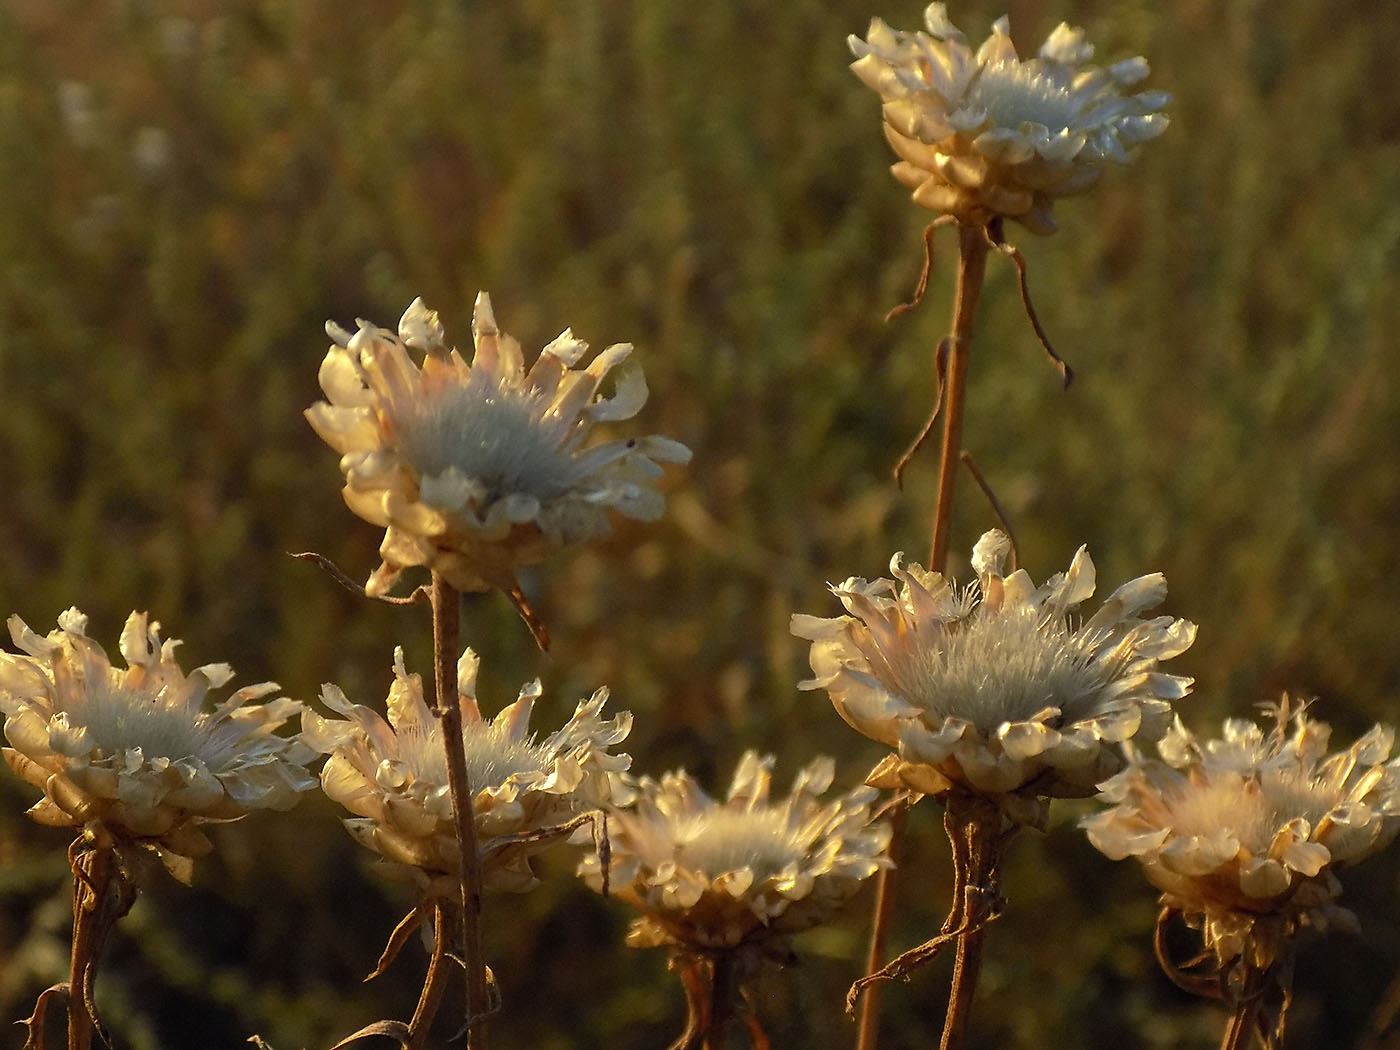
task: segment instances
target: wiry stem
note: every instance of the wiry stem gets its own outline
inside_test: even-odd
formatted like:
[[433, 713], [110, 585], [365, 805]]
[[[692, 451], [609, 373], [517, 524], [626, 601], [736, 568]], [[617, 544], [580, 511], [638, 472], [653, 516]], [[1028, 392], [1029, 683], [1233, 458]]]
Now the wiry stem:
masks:
[[442, 899], [435, 898], [431, 903], [433, 915], [433, 948], [424, 985], [409, 1028], [411, 1036], [404, 1050], [422, 1050], [426, 1045], [428, 1034], [441, 1002], [449, 973], [448, 959], [449, 953], [451, 910]]
[[[932, 571], [946, 571], [953, 501], [959, 460], [969, 360], [975, 311], [985, 273], [986, 258], [991, 244], [984, 229], [974, 226], [958, 225], [960, 247], [952, 325], [947, 340], [946, 384], [943, 393], [944, 422], [940, 452], [938, 489], [931, 529], [931, 550], [928, 568]], [[866, 974], [878, 972], [883, 960], [886, 931], [893, 911], [892, 868], [883, 868], [877, 878], [877, 898]], [[862, 1003], [857, 1050], [874, 1050], [877, 1044], [880, 986], [869, 985]], [[980, 934], [973, 934], [978, 941], [972, 966], [960, 965], [957, 972], [964, 973], [968, 1000], [975, 985], [980, 955]], [[903, 846], [903, 827], [899, 828], [890, 836], [889, 857], [897, 858]], [[967, 935], [959, 940], [959, 961], [963, 960]]]
[[95, 1022], [90, 1005], [90, 989], [101, 935], [102, 903], [106, 896], [115, 858], [110, 848], [81, 852], [74, 866], [74, 924], [71, 950], [68, 1037], [68, 1050], [89, 1050]]
[[[466, 768], [458, 690], [456, 664], [460, 649], [459, 599], [457, 591], [439, 574], [433, 573], [432, 599], [437, 713], [441, 723], [449, 785], [461, 858], [461, 883], [464, 961], [466, 972], [467, 1047], [471, 1050], [486, 1050], [485, 1020], [491, 1012], [481, 931], [481, 872], [472, 802], [472, 790]], [[444, 916], [438, 913], [439, 926]]]
[[964, 1044], [980, 969], [986, 930], [986, 922], [968, 922], [972, 912], [997, 912], [996, 887], [1002, 818], [995, 804], [981, 797], [952, 794], [947, 801], [947, 822], [950, 839], [961, 846], [963, 862], [961, 904], [955, 898], [953, 919], [964, 929], [958, 939], [949, 1000], [940, 1050], [959, 1050]]

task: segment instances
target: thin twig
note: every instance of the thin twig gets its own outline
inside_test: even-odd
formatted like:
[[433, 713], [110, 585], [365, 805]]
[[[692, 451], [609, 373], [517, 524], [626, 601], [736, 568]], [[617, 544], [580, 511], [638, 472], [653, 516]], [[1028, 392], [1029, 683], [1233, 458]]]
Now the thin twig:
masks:
[[932, 234], [939, 228], [957, 221], [950, 215], [942, 215], [926, 226], [923, 235], [925, 253], [924, 262], [912, 300], [894, 307], [887, 313], [885, 319], [887, 323], [920, 305], [925, 295], [931, 273], [932, 259]]
[[946, 381], [949, 340], [944, 337], [937, 346], [935, 352], [934, 373], [935, 387], [932, 405], [928, 416], [921, 430], [912, 443], [901, 456], [893, 470], [893, 476], [897, 487], [902, 488], [903, 475], [909, 464], [932, 433], [942, 407], [944, 390]]
[[529, 602], [527, 597], [518, 583], [513, 583], [511, 587], [505, 590], [507, 596], [527, 627], [541, 652], [548, 652], [551, 642], [548, 630]]
[[[964, 913], [1000, 914], [1002, 904], [998, 889], [1000, 849], [1005, 837], [1001, 831], [1002, 816], [995, 803], [982, 797], [953, 793], [946, 800], [947, 813], [956, 833], [954, 839], [964, 842], [967, 864]], [[987, 921], [972, 923], [957, 939], [957, 952], [940, 1050], [959, 1050], [964, 1044], [980, 969]]]
[[1004, 240], [1001, 223], [999, 218], [986, 227], [986, 236], [991, 245], [1012, 259], [1017, 268], [1019, 289], [1024, 309], [1040, 344], [1060, 373], [1064, 388], [1068, 389], [1074, 378], [1074, 372], [1064, 359], [1055, 351], [1035, 311], [1028, 288], [1026, 261], [1019, 249]]
[[406, 1050], [420, 1050], [424, 1047], [434, 1019], [441, 1003], [449, 973], [449, 945], [451, 924], [449, 920], [449, 910], [441, 898], [434, 898], [431, 903], [433, 922], [433, 946], [424, 985], [413, 1016], [409, 1024], [409, 1041], [406, 1045]]
[[960, 459], [971, 475], [991, 507], [1011, 545], [1008, 573], [1015, 571], [1018, 563], [1018, 546], [1014, 531], [1002, 506], [970, 452], [963, 450], [960, 454]]
[[291, 558], [307, 561], [317, 565], [343, 587], [358, 596], [380, 601], [392, 605], [408, 605], [415, 604], [430, 597], [428, 588], [420, 586], [405, 597], [383, 596], [370, 596], [363, 586], [352, 578], [327, 557], [315, 552], [288, 553]]

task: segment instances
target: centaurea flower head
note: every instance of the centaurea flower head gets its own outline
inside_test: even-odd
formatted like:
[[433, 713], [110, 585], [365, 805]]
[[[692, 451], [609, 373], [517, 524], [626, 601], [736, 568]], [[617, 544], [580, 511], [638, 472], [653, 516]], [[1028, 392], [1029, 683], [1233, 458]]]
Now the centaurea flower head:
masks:
[[799, 614], [792, 619], [792, 633], [811, 642], [810, 661], [814, 675], [799, 688], [827, 690], [838, 713], [856, 730], [894, 749], [873, 771], [867, 783], [941, 797], [954, 790], [994, 797], [1013, 821], [1041, 825], [1048, 815], [1047, 797], [1085, 797], [1123, 764], [1121, 743], [1135, 736], [1155, 740], [1167, 729], [1172, 702], [1186, 695], [1192, 679], [1159, 672], [1158, 662], [1180, 654], [1194, 641], [1195, 625], [1172, 617], [1140, 618], [1139, 613], [1162, 602], [1167, 586], [1161, 573], [1140, 577], [1119, 587], [1093, 615], [1082, 619], [1077, 610], [1095, 591], [1095, 569], [1086, 549], [1080, 547], [1069, 569], [1037, 588], [1024, 570], [1001, 574], [1011, 543], [995, 529], [979, 539], [972, 560], [979, 584], [962, 590], [942, 574], [903, 564], [900, 553], [890, 561], [894, 580], [852, 578], [831, 588], [851, 615], [828, 619]]
[[222, 688], [234, 675], [228, 664], [207, 664], [185, 674], [175, 660], [176, 639], [161, 641], [159, 624], [133, 611], [118, 642], [127, 668], [114, 668], [102, 648], [87, 635], [87, 617], [74, 608], [60, 615], [57, 630], [42, 638], [15, 615], [8, 620], [12, 639], [24, 655], [0, 653], [0, 711], [5, 715], [6, 761], [19, 776], [45, 793], [28, 814], [40, 824], [81, 829], [102, 845], [134, 846], [153, 851], [176, 877], [188, 882], [194, 860], [213, 849], [199, 824], [236, 819], [258, 809], [289, 810], [316, 779], [303, 767], [316, 756], [299, 739], [276, 736], [276, 730], [303, 707], [287, 697], [255, 703], [280, 688], [269, 681], [237, 690], [209, 711], [204, 704], [210, 690]]
[[1128, 164], [1133, 146], [1162, 134], [1169, 120], [1160, 111], [1171, 99], [1165, 92], [1123, 93], [1147, 77], [1149, 64], [1140, 56], [1102, 67], [1089, 64], [1094, 52], [1081, 30], [1062, 23], [1051, 33], [1036, 58], [1020, 60], [1010, 38], [1007, 18], [995, 21], [991, 35], [974, 53], [963, 33], [949, 21], [944, 3], [931, 3], [925, 11], [926, 32], [900, 32], [874, 18], [865, 39], [849, 37], [855, 75], [882, 97], [885, 135], [900, 160], [891, 169], [897, 180], [910, 188], [917, 205], [952, 216], [965, 225], [984, 226], [997, 216], [1012, 219], [1039, 234], [1054, 232], [1054, 198], [1085, 192], [1096, 184], [1106, 164]]
[[[611, 892], [642, 913], [629, 932], [628, 943], [635, 947], [668, 946], [709, 951], [764, 946], [774, 939], [827, 921], [864, 881], [888, 863], [889, 825], [872, 819], [877, 791], [863, 786], [824, 802], [820, 797], [830, 787], [835, 769], [831, 758], [819, 757], [799, 772], [786, 799], [770, 799], [773, 759], [750, 751], [741, 758], [725, 801], [714, 800], [683, 770], [638, 780], [635, 803], [610, 815]], [[581, 864], [580, 874], [594, 889], [602, 889], [605, 876], [600, 858], [588, 855]]]
[[[438, 315], [416, 299], [401, 318], [397, 334], [362, 321], [354, 334], [328, 323], [333, 343], [320, 369], [320, 383], [328, 399], [305, 412], [316, 433], [341, 455], [345, 502], [359, 517], [386, 530], [380, 549], [382, 563], [365, 585], [371, 596], [386, 594], [406, 567], [422, 566], [439, 573], [458, 590], [513, 589], [515, 568], [539, 562], [563, 546], [598, 538], [610, 532], [609, 510], [646, 522], [660, 518], [665, 502], [655, 486], [663, 462], [686, 463], [690, 451], [678, 442], [652, 435], [589, 445], [593, 424], [629, 419], [641, 409], [649, 391], [629, 344], [610, 345], [585, 368], [574, 368], [589, 347], [567, 330], [545, 347], [527, 372], [520, 344], [497, 328], [488, 295], [477, 296], [473, 320], [474, 356], [470, 365], [448, 344]], [[605, 379], [611, 381], [611, 395], [601, 394]], [[420, 366], [409, 353], [423, 354]]]
[[[563, 728], [539, 740], [528, 729], [532, 708], [542, 694], [538, 679], [521, 688], [518, 699], [487, 721], [476, 700], [477, 655], [467, 648], [457, 665], [463, 742], [485, 888], [494, 891], [524, 891], [537, 883], [528, 859], [558, 837], [549, 833], [579, 815], [609, 802], [631, 757], [608, 751], [631, 732], [630, 712], [603, 719], [606, 687], [581, 702]], [[395, 650], [394, 679], [386, 702], [388, 721], [371, 708], [351, 703], [337, 686], [324, 685], [321, 702], [343, 718], [324, 718], [308, 708], [303, 714], [303, 736], [311, 747], [329, 755], [320, 780], [326, 795], [357, 816], [344, 822], [353, 839], [388, 861], [393, 872], [408, 875], [427, 896], [451, 897], [460, 890], [460, 864], [440, 721], [425, 702], [421, 676], [406, 670], [402, 650]]]
[[1206, 947], [1223, 967], [1238, 959], [1259, 970], [1269, 967], [1300, 926], [1357, 925], [1354, 915], [1334, 904], [1341, 890], [1334, 869], [1362, 860], [1393, 840], [1400, 829], [1400, 759], [1389, 760], [1395, 731], [1378, 724], [1346, 750], [1329, 753], [1330, 726], [1306, 716], [1306, 705], [1292, 705], [1286, 696], [1278, 705], [1264, 705], [1273, 722], [1266, 732], [1249, 720], [1227, 719], [1221, 739], [1199, 739], [1178, 720], [1158, 745], [1160, 761], [1136, 753], [1128, 766], [1101, 786], [1101, 796], [1112, 806], [1081, 821], [1091, 842], [1111, 859], [1137, 858], [1149, 880], [1163, 892], [1162, 902], [1200, 930]]

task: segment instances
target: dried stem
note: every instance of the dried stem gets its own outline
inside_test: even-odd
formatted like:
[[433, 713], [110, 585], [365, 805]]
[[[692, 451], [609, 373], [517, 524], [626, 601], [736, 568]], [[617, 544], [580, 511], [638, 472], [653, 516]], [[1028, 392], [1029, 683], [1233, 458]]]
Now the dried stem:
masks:
[[136, 890], [123, 868], [115, 846], [110, 838], [94, 843], [87, 834], [74, 841], [68, 852], [69, 864], [74, 876], [74, 919], [68, 992], [68, 1050], [89, 1050], [94, 1030], [107, 1043], [107, 1038], [98, 1021], [93, 994], [97, 965], [108, 936], [118, 920], [128, 912], [135, 900]]
[[[451, 910], [443, 899], [437, 897], [431, 901], [433, 920], [433, 948], [424, 985], [409, 1027], [411, 1036], [404, 1050], [422, 1050], [426, 1045], [427, 1037], [442, 1000], [450, 970]], [[420, 908], [428, 907], [426, 901]]]
[[[984, 278], [987, 254], [992, 245], [985, 230], [974, 226], [958, 225], [960, 248], [952, 326], [947, 339], [946, 383], [942, 387], [944, 417], [937, 496], [931, 528], [931, 550], [928, 569], [941, 572], [946, 570], [953, 500], [959, 460], [969, 359], [976, 306]], [[878, 877], [877, 899], [866, 974], [877, 973], [883, 955], [886, 932], [893, 910], [891, 868], [883, 868]], [[874, 1050], [877, 1044], [880, 985], [870, 986], [862, 1002], [857, 1050]], [[956, 973], [964, 973], [968, 1000], [975, 985], [980, 953], [980, 934], [968, 934], [959, 941], [959, 960], [968, 936], [977, 937], [977, 955], [972, 966], [960, 965]], [[902, 829], [892, 834], [889, 850], [890, 857], [897, 857], [902, 849]], [[954, 909], [961, 907], [955, 896]]]
[[769, 1050], [770, 1043], [745, 993], [744, 982], [755, 960], [743, 947], [699, 952], [678, 948], [673, 950], [670, 967], [679, 973], [686, 994], [687, 1016], [685, 1029], [667, 1050], [724, 1050], [728, 1046], [727, 1033], [735, 1021], [741, 1022], [747, 1032], [752, 1050]]
[[461, 859], [462, 946], [466, 973], [466, 1026], [468, 1050], [486, 1050], [485, 1020], [492, 1013], [481, 934], [481, 874], [472, 802], [473, 795], [466, 768], [456, 666], [460, 648], [459, 594], [439, 573], [432, 574], [433, 631], [435, 660], [436, 714], [440, 719], [448, 777]]
[[958, 1050], [965, 1044], [967, 1027], [980, 970], [987, 922], [972, 920], [972, 916], [999, 914], [1000, 904], [996, 888], [1002, 838], [1001, 815], [995, 804], [981, 797], [953, 794], [948, 797], [946, 825], [956, 852], [961, 845], [964, 868], [960, 913], [957, 895], [949, 918], [963, 928], [957, 940], [957, 952], [940, 1050]]
[[1221, 1050], [1243, 1050], [1250, 1031], [1257, 1027], [1257, 1016], [1260, 1005], [1258, 999], [1243, 999], [1237, 1006], [1226, 1029], [1221, 1044]]

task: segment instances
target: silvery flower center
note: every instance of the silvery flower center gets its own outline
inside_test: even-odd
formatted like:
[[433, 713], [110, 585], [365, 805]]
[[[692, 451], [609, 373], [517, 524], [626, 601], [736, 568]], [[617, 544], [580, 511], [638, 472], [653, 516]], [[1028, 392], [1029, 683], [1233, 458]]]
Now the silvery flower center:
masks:
[[745, 812], [723, 809], [716, 809], [682, 821], [675, 833], [677, 863], [684, 868], [714, 877], [726, 872], [749, 868], [757, 882], [779, 872], [793, 861], [800, 861], [806, 856], [807, 846], [789, 827], [786, 813], [777, 809]]
[[[548, 762], [543, 748], [527, 740], [514, 740], [501, 729], [487, 723], [464, 726], [463, 739], [467, 773], [473, 792], [499, 787], [514, 774], [541, 774]], [[435, 724], [400, 727], [397, 734], [398, 760], [408, 770], [414, 781], [440, 786], [447, 784], [447, 773], [442, 740]]]
[[451, 385], [416, 402], [413, 411], [397, 421], [401, 451], [421, 477], [434, 477], [453, 466], [486, 489], [489, 500], [513, 493], [524, 493], [545, 502], [567, 492], [575, 480], [571, 456], [564, 446], [569, 426], [560, 420], [539, 419], [543, 407], [526, 393], [469, 383]]
[[193, 712], [168, 706], [160, 695], [138, 690], [94, 690], [87, 695], [81, 707], [69, 711], [75, 724], [85, 726], [96, 747], [107, 755], [119, 755], [128, 750], [140, 748], [146, 759], [160, 757], [175, 760], [193, 757], [208, 758], [202, 752], [209, 741], [208, 734]]
[[1040, 626], [1031, 610], [1014, 610], [1003, 614], [979, 615], [939, 635], [932, 644], [914, 643], [896, 652], [883, 653], [889, 672], [872, 660], [876, 675], [894, 692], [927, 711], [933, 725], [953, 715], [970, 721], [983, 734], [993, 733], [1003, 722], [1023, 721], [1052, 705], [1061, 710], [1060, 726], [1092, 714], [1095, 699], [1107, 682], [1107, 673], [1074, 644], [1069, 626], [1057, 620]]
[[1180, 793], [1167, 797], [1173, 829], [1181, 836], [1203, 836], [1216, 834], [1223, 828], [1232, 831], [1244, 847], [1255, 853], [1265, 853], [1280, 829], [1290, 821], [1301, 817], [1313, 826], [1338, 803], [1333, 791], [1295, 776], [1267, 772], [1257, 780], [1258, 791], [1251, 786], [1256, 781], [1229, 776], [1214, 776], [1201, 783], [1186, 783]]
[[985, 66], [971, 83], [962, 102], [963, 107], [986, 110], [992, 126], [1015, 129], [1028, 122], [1042, 125], [1052, 132], [1076, 127], [1081, 107], [1074, 94], [1044, 72], [1035, 72], [1033, 66], [1011, 62]]

